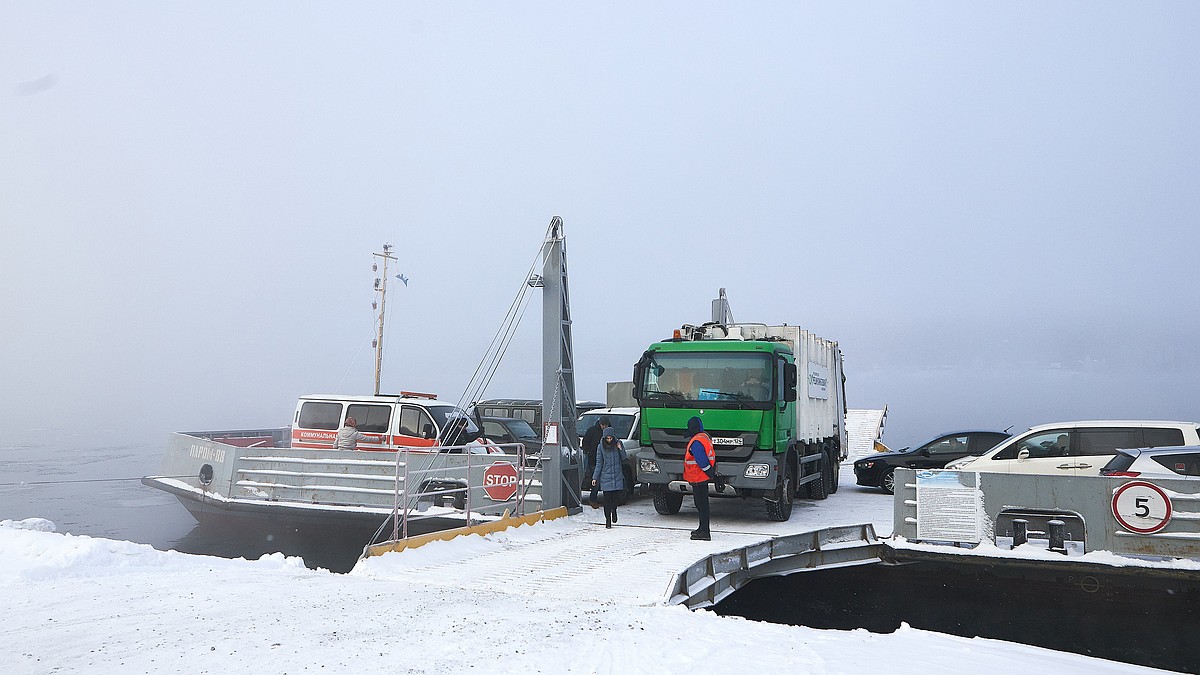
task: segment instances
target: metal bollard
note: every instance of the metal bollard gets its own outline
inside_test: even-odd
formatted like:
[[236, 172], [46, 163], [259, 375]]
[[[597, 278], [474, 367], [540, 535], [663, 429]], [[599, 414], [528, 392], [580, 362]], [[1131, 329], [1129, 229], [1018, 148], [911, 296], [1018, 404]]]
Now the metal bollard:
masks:
[[1027, 543], [1028, 537], [1028, 520], [1024, 519], [1013, 519], [1012, 523], [1013, 527], [1012, 548], [1022, 545]]
[[1048, 549], [1052, 552], [1057, 552], [1067, 556], [1067, 550], [1065, 544], [1065, 522], [1061, 520], [1056, 519], [1048, 521], [1049, 543]]

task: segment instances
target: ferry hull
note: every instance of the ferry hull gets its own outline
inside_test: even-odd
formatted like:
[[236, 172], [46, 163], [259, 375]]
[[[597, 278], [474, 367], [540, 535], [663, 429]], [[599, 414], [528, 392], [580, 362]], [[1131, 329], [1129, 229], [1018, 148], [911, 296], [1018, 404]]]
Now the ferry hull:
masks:
[[[268, 444], [286, 444], [286, 429], [231, 432], [175, 433], [170, 436], [160, 475], [143, 477], [143, 484], [173, 494], [201, 525], [250, 529], [271, 534], [360, 533], [365, 545], [377, 534], [387, 540], [395, 534], [420, 534], [494, 520], [506, 511], [517, 513], [540, 508], [537, 473], [520, 465], [517, 456], [456, 454], [422, 451], [372, 452], [273, 447]], [[495, 481], [493, 464], [510, 465], [517, 484], [511, 497], [483, 487]], [[394, 525], [392, 513], [406, 514], [400, 526]], [[249, 437], [259, 440], [242, 445]]]

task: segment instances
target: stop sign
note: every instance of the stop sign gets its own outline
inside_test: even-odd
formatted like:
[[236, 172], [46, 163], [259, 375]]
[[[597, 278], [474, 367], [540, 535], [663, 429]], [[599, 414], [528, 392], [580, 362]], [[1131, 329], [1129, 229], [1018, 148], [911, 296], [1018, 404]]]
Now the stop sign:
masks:
[[483, 488], [489, 498], [494, 501], [507, 501], [513, 498], [517, 491], [518, 477], [517, 471], [514, 465], [508, 462], [496, 462], [484, 470], [483, 481]]

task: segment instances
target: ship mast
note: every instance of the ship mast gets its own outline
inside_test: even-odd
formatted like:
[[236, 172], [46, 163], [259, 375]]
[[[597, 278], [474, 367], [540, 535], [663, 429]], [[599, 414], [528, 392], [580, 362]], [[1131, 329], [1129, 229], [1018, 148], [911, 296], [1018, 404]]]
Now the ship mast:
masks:
[[[374, 281], [375, 290], [379, 295], [379, 303], [377, 336], [373, 343], [375, 352], [374, 393], [377, 397], [380, 393], [381, 365], [382, 367], [384, 326], [386, 299], [386, 288], [388, 276], [388, 260], [397, 260], [391, 253], [392, 245], [384, 243], [382, 253], [373, 253], [374, 257], [383, 259], [383, 270], [382, 277], [376, 277]], [[378, 271], [378, 264], [373, 262], [372, 271]]]

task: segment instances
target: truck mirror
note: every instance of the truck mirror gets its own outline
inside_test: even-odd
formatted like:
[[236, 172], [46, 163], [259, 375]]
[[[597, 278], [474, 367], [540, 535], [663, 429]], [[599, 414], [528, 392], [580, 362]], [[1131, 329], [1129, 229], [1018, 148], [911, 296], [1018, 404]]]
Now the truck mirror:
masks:
[[785, 363], [783, 372], [784, 382], [784, 398], [785, 402], [793, 402], [797, 400], [797, 366], [793, 363]]
[[640, 389], [645, 386], [644, 380], [648, 370], [653, 370], [659, 366], [653, 361], [652, 352], [646, 350], [635, 365], [633, 375], [632, 397], [640, 403]]

